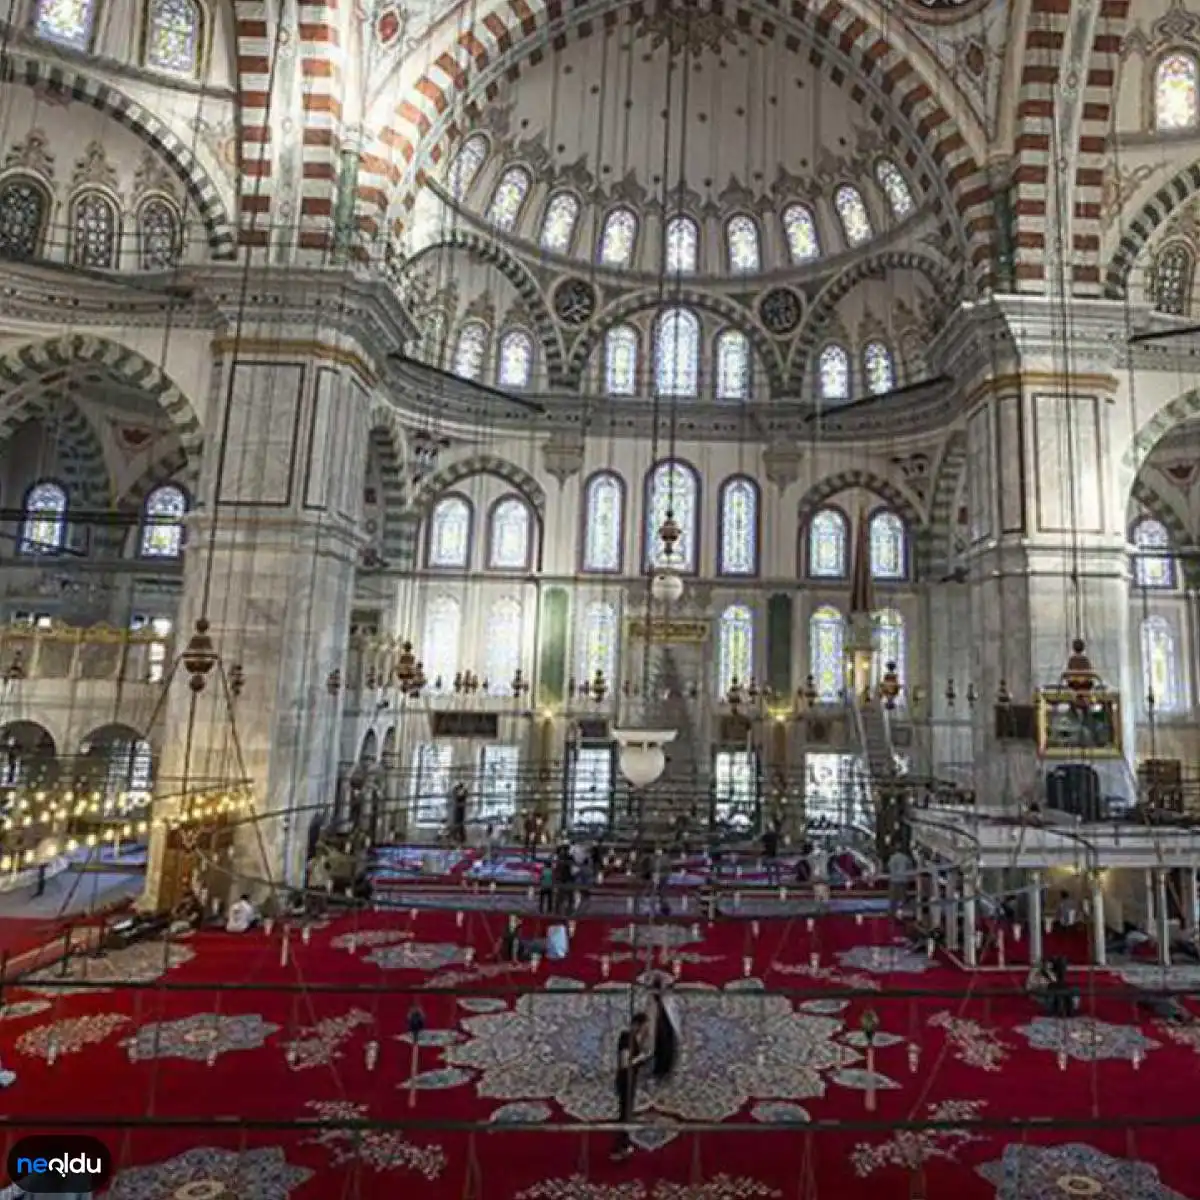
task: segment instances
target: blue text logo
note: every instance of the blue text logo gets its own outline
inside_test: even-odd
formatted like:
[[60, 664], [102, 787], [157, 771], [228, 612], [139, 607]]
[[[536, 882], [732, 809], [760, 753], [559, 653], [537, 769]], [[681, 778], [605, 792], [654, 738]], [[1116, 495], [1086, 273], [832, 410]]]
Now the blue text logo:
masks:
[[96, 1191], [107, 1183], [111, 1175], [112, 1161], [108, 1148], [99, 1140], [88, 1135], [41, 1135], [24, 1138], [13, 1146], [7, 1158], [8, 1180], [30, 1195], [56, 1195]]

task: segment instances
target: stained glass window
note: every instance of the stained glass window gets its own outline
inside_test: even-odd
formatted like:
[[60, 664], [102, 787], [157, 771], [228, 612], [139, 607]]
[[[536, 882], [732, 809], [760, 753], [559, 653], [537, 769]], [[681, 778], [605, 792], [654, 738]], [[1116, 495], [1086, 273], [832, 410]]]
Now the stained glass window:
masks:
[[[697, 567], [696, 549], [698, 482], [694, 470], [682, 463], [668, 461], [659, 464], [650, 474], [645, 533], [645, 559], [649, 568], [694, 571]], [[667, 518], [672, 513], [682, 533], [672, 552], [668, 553], [660, 535], [660, 530]]]
[[30, 488], [25, 500], [20, 549], [25, 553], [56, 553], [64, 547], [66, 531], [67, 494], [59, 484], [49, 481], [43, 481]]
[[[875, 613], [874, 617], [876, 650], [872, 662], [872, 686], [877, 687], [885, 674], [888, 663], [894, 663], [900, 683], [904, 685], [906, 677], [906, 645], [904, 619], [900, 613], [891, 609], [883, 609]], [[901, 702], [904, 695], [902, 691], [896, 702]]]
[[793, 204], [785, 208], [782, 217], [783, 226], [792, 262], [798, 264], [809, 262], [820, 257], [821, 251], [815, 220], [811, 210], [806, 205]]
[[1165, 525], [1156, 519], [1147, 517], [1139, 521], [1134, 528], [1132, 539], [1135, 548], [1134, 575], [1137, 586], [1150, 589], [1169, 589], [1175, 586], [1175, 561], [1171, 551], [1171, 536]]
[[441, 366], [446, 349], [448, 322], [444, 311], [435, 309], [429, 313], [424, 323], [421, 342], [421, 353], [426, 361], [436, 366]]
[[36, 34], [40, 37], [81, 50], [90, 50], [96, 11], [96, 0], [38, 0], [34, 26]]
[[892, 511], [882, 510], [872, 516], [869, 525], [869, 547], [871, 576], [880, 580], [899, 580], [905, 577], [906, 556], [905, 549], [905, 527], [901, 518]]
[[844, 691], [845, 668], [844, 649], [845, 623], [841, 614], [829, 605], [815, 609], [810, 619], [810, 655], [811, 671], [819, 699], [823, 702], [837, 702]]
[[838, 344], [833, 343], [826, 346], [821, 353], [818, 365], [820, 394], [822, 399], [828, 401], [842, 401], [850, 399], [850, 367], [849, 356], [845, 348]]
[[907, 181], [904, 176], [892, 161], [882, 158], [876, 164], [876, 178], [885, 195], [892, 214], [898, 220], [904, 219], [915, 210], [915, 202]]
[[612, 693], [616, 673], [618, 622], [616, 606], [606, 601], [595, 601], [585, 608], [580, 638], [577, 681], [581, 684], [592, 681], [598, 671], [602, 671]]
[[667, 223], [665, 231], [665, 268], [668, 273], [693, 274], [698, 268], [699, 232], [697, 225], [691, 218], [684, 216], [676, 216]]
[[487, 216], [489, 221], [502, 232], [509, 232], [514, 228], [531, 185], [530, 174], [522, 167], [511, 167], [504, 172], [495, 188]]
[[657, 324], [655, 343], [655, 380], [658, 395], [668, 397], [693, 397], [698, 394], [700, 362], [700, 322], [693, 312], [685, 309], [669, 309], [663, 313]]
[[634, 396], [638, 392], [638, 334], [634, 328], [622, 325], [608, 330], [605, 336], [604, 368], [605, 372], [605, 391], [614, 396]]
[[583, 540], [582, 569], [588, 572], [619, 572], [622, 564], [622, 545], [624, 488], [619, 476], [609, 473], [593, 475], [586, 486]]
[[761, 251], [759, 229], [755, 219], [740, 213], [730, 218], [726, 225], [726, 237], [728, 253], [729, 269], [732, 273], [744, 273], [755, 272], [761, 269]]
[[510, 496], [498, 502], [492, 509], [489, 535], [488, 567], [493, 569], [522, 570], [528, 568], [530, 555], [530, 512], [525, 502], [517, 497]]
[[92, 191], [83, 193], [76, 197], [71, 206], [71, 230], [72, 262], [77, 266], [94, 269], [114, 269], [117, 263], [118, 239], [118, 217], [115, 204], [99, 192]]
[[637, 217], [631, 210], [624, 208], [611, 210], [605, 219], [600, 240], [599, 257], [601, 264], [612, 267], [628, 267], [632, 261], [636, 241], [638, 226]]
[[853, 248], [861, 245], [873, 236], [873, 230], [865, 203], [861, 194], [854, 186], [844, 185], [835, 192], [834, 202], [847, 244]]
[[1194, 128], [1200, 121], [1200, 103], [1198, 99], [1198, 71], [1196, 58], [1188, 53], [1170, 53], [1158, 62], [1155, 74], [1155, 122], [1158, 130], [1173, 130]]
[[199, 66], [203, 24], [201, 8], [194, 0], [149, 0], [147, 8], [145, 44], [145, 62], [150, 68], [178, 74], [195, 75]]
[[423, 634], [418, 656], [421, 660], [431, 690], [444, 692], [452, 689], [454, 678], [459, 670], [459, 648], [461, 628], [461, 607], [457, 599], [449, 596], [438, 596], [431, 600], [426, 610]]
[[451, 789], [452, 747], [449, 743], [428, 743], [417, 746], [413, 774], [412, 807], [414, 824], [425, 828], [442, 826], [448, 817]]
[[569, 251], [581, 209], [580, 201], [570, 192], [558, 192], [550, 199], [544, 214], [540, 239], [541, 248], [551, 252], [563, 254]]
[[1141, 633], [1143, 687], [1143, 702], [1148, 704], [1147, 698], [1152, 694], [1154, 710], [1160, 713], [1178, 712], [1182, 707], [1175, 634], [1170, 623], [1163, 616], [1153, 615], [1142, 620]]
[[140, 543], [140, 554], [145, 557], [178, 558], [182, 550], [183, 536], [183, 521], [187, 507], [186, 497], [181, 488], [168, 484], [156, 488], [146, 496]]
[[751, 750], [719, 751], [715, 754], [713, 782], [714, 800], [713, 816], [717, 825], [747, 832], [754, 825], [758, 806], [758, 773], [756, 756]]
[[487, 140], [482, 134], [476, 134], [467, 139], [462, 145], [454, 159], [449, 176], [449, 190], [452, 197], [457, 200], [463, 199], [470, 189], [487, 157], [489, 147]]
[[718, 622], [717, 669], [717, 698], [722, 699], [726, 697], [735, 681], [744, 687], [754, 677], [754, 623], [752, 611], [744, 605], [733, 605], [724, 610]]
[[715, 375], [716, 399], [721, 400], [745, 400], [749, 398], [751, 378], [750, 361], [751, 363], [749, 338], [739, 330], [725, 330], [717, 337], [715, 349], [716, 368]]
[[460, 330], [455, 350], [454, 361], [454, 373], [463, 378], [477, 381], [482, 377], [487, 354], [488, 328], [480, 321], [468, 321]]
[[880, 395], [892, 391], [896, 385], [894, 362], [890, 349], [883, 342], [873, 341], [867, 344], [863, 352], [863, 361], [864, 379], [867, 391], [873, 395]]
[[811, 827], [831, 826], [841, 829], [872, 826], [875, 820], [868, 779], [861, 757], [857, 754], [807, 752], [805, 756], [806, 768], [805, 813]]
[[532, 336], [522, 330], [511, 330], [502, 337], [499, 348], [497, 371], [498, 386], [518, 389], [528, 388], [531, 382], [534, 349]]
[[37, 257], [41, 250], [41, 243], [48, 212], [48, 198], [43, 188], [32, 181], [21, 177], [7, 179], [0, 187], [0, 256], [10, 259], [24, 259]]
[[721, 489], [720, 512], [721, 541], [719, 570], [721, 574], [749, 576], [758, 573], [758, 489], [750, 479], [736, 478], [726, 482]]
[[478, 786], [479, 798], [478, 819], [485, 824], [499, 825], [509, 822], [516, 814], [520, 752], [518, 746], [498, 744], [486, 744], [480, 749]]
[[523, 662], [523, 617], [521, 604], [516, 598], [506, 597], [495, 600], [489, 609], [486, 622], [484, 675], [488, 683], [489, 694], [496, 696], [512, 696], [512, 680]]
[[455, 568], [467, 568], [471, 536], [472, 512], [469, 502], [460, 496], [449, 496], [442, 499], [435, 505], [430, 520], [428, 563], [430, 567]]
[[569, 820], [574, 828], [593, 828], [606, 826], [610, 820], [613, 773], [613, 754], [610, 747], [592, 747], [578, 748], [571, 769]]
[[1151, 288], [1154, 305], [1158, 311], [1172, 315], [1186, 315], [1190, 307], [1194, 262], [1192, 251], [1185, 243], [1177, 242], [1165, 248], [1159, 255], [1155, 263]]
[[177, 264], [181, 248], [180, 222], [177, 212], [171, 204], [159, 197], [152, 197], [144, 202], [138, 211], [138, 233], [141, 268], [148, 271], [171, 269]]
[[838, 510], [826, 508], [819, 511], [812, 518], [809, 530], [808, 575], [819, 578], [847, 578], [848, 525], [846, 516]]

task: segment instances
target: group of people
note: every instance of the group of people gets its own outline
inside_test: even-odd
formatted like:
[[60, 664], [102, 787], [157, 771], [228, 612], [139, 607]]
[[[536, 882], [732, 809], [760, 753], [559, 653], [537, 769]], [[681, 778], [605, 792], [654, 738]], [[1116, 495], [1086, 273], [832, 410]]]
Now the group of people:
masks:
[[631, 1156], [634, 1148], [628, 1127], [633, 1120], [640, 1086], [662, 1086], [672, 1075], [678, 1058], [682, 1034], [679, 1008], [675, 997], [670, 991], [669, 976], [656, 974], [649, 983], [650, 992], [647, 1006], [634, 1012], [628, 1026], [618, 1036], [615, 1082], [618, 1129], [612, 1153], [613, 1160], [621, 1161]]
[[588, 895], [604, 863], [605, 848], [598, 842], [589, 847], [582, 844], [560, 844], [551, 860], [541, 865], [539, 878], [538, 899], [539, 914], [547, 915], [570, 915], [576, 911]]

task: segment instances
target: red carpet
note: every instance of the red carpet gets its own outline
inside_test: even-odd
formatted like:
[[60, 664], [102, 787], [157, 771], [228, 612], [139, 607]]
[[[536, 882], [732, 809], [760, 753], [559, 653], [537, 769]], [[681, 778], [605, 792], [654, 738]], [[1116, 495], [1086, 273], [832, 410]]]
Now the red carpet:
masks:
[[[205, 934], [170, 948], [177, 964], [162, 975], [166, 946], [148, 945], [87, 964], [89, 977], [104, 982], [113, 971], [162, 978], [145, 988], [63, 993], [10, 989], [0, 1024], [0, 1057], [19, 1079], [2, 1097], [23, 1123], [74, 1117], [108, 1141], [123, 1173], [110, 1193], [114, 1200], [308, 1200], [392, 1196], [409, 1187], [437, 1200], [748, 1200], [758, 1197], [991, 1199], [1003, 1181], [1002, 1200], [1056, 1200], [1055, 1179], [1086, 1179], [1109, 1189], [1060, 1193], [1126, 1200], [1196, 1194], [1193, 1132], [1152, 1122], [1200, 1117], [1200, 1040], [1191, 1031], [1140, 1022], [1130, 1001], [1101, 994], [1117, 982], [1108, 976], [1081, 979], [1085, 1019], [1065, 1024], [1074, 1039], [1062, 1054], [1063, 1027], [1044, 1022], [1049, 1049], [1035, 1048], [1020, 1030], [1037, 1016], [1022, 996], [982, 997], [980, 990], [1019, 986], [1020, 973], [972, 978], [919, 954], [897, 958], [889, 921], [849, 918], [721, 922], [707, 929], [677, 921], [684, 1051], [671, 1083], [642, 1093], [650, 1129], [631, 1162], [608, 1162], [613, 1133], [591, 1127], [616, 1116], [611, 1080], [615, 1037], [628, 1012], [629, 992], [615, 989], [641, 969], [629, 960], [624, 920], [579, 921], [567, 960], [514, 969], [491, 960], [504, 918], [481, 913], [408, 912], [343, 916], [304, 940], [291, 934], [284, 966], [281, 933]], [[405, 1130], [258, 1128], [320, 1118], [410, 1123]], [[878, 1017], [875, 1092], [864, 1091], [861, 1019], [869, 1010]], [[416, 1005], [427, 1025], [413, 1089], [406, 1020]], [[105, 1123], [145, 1114], [195, 1125], [126, 1131]], [[534, 1122], [529, 1130], [430, 1128], [507, 1120]], [[1113, 1123], [1111, 1129], [1045, 1129], [1050, 1120]], [[957, 1121], [956, 1127], [895, 1132], [896, 1122]], [[728, 1127], [699, 1133], [668, 1125], [711, 1121]], [[890, 992], [839, 1001], [838, 989]], [[215, 981], [267, 987], [213, 991]], [[461, 991], [405, 991], [421, 984]]]

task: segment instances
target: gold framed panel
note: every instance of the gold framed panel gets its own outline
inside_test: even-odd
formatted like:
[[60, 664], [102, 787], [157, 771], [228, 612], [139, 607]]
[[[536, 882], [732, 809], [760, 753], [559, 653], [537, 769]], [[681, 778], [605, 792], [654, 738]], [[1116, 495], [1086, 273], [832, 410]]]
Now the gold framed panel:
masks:
[[1071, 760], [1120, 759], [1124, 754], [1120, 699], [1116, 693], [1106, 692], [1089, 698], [1081, 704], [1077, 694], [1067, 689], [1040, 689], [1037, 694], [1037, 740], [1039, 757], [1048, 759]]

